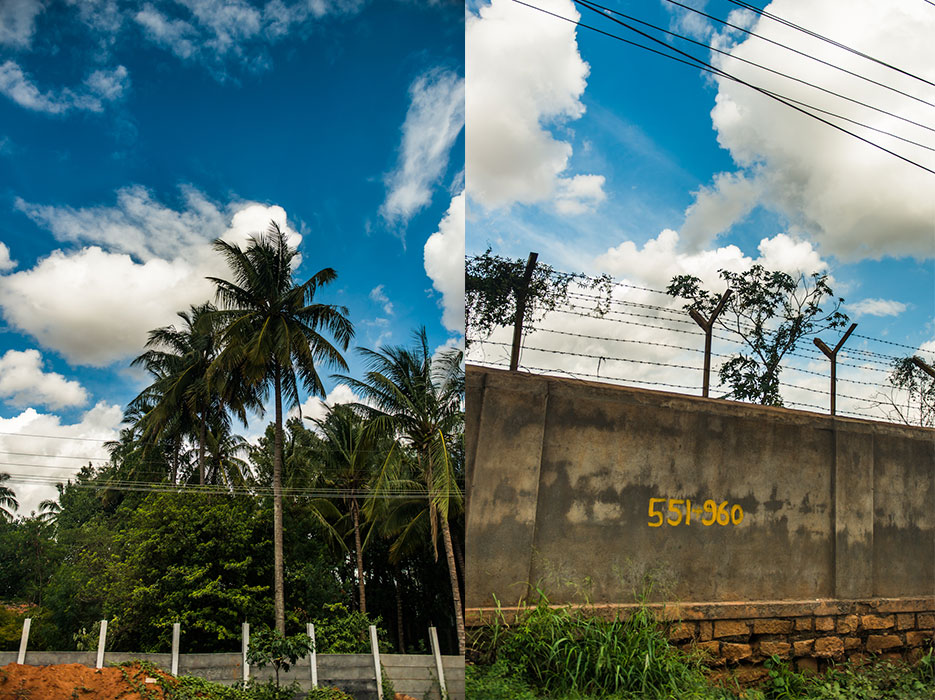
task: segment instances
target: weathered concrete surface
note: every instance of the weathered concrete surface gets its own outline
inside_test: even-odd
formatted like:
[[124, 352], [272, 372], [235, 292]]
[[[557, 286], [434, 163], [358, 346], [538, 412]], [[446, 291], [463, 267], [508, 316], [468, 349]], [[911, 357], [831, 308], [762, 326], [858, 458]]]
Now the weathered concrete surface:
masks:
[[[336, 686], [360, 700], [375, 700], [377, 696], [373, 657], [368, 654], [318, 654], [318, 683], [323, 686]], [[398, 692], [429, 700], [439, 700], [434, 657], [427, 655], [383, 654], [380, 660]], [[225, 684], [233, 684], [241, 681], [243, 676], [242, 655], [238, 653], [179, 654], [179, 675], [190, 675]], [[35, 666], [78, 663], [93, 667], [96, 663], [96, 652], [52, 652], [26, 651], [25, 664]], [[464, 657], [443, 655], [442, 660], [449, 696], [453, 700], [465, 700]], [[106, 666], [134, 660], [149, 661], [169, 673], [171, 668], [171, 654], [157, 654], [106, 652], [104, 660]], [[306, 658], [300, 661], [288, 671], [280, 673], [280, 681], [285, 684], [297, 681], [305, 691], [311, 689], [310, 666]], [[259, 669], [252, 667], [250, 676], [263, 681], [273, 678], [274, 672], [272, 668]], [[16, 662], [17, 652], [0, 652], [0, 666]]]
[[[471, 366], [467, 367], [467, 475], [472, 493], [467, 518], [467, 608], [516, 603], [539, 584], [554, 602], [627, 603], [647, 572], [666, 585], [655, 589], [652, 598], [694, 602], [830, 599], [935, 595], [935, 431], [552, 377], [534, 376]], [[688, 524], [649, 527], [649, 498], [689, 499], [696, 508], [709, 499], [743, 507], [740, 524], [702, 526], [700, 514]]]

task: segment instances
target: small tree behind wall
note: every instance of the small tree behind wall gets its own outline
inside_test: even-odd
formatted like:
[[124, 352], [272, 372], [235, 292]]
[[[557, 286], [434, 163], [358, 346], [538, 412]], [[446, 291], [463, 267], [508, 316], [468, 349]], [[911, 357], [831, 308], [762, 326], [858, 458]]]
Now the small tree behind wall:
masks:
[[[799, 342], [824, 331], [841, 329], [848, 323], [848, 317], [839, 310], [843, 300], [834, 296], [826, 274], [816, 273], [795, 277], [784, 272], [768, 270], [758, 264], [740, 273], [722, 269], [718, 273], [733, 293], [716, 321], [716, 325], [740, 337], [745, 347], [721, 365], [719, 372], [720, 383], [731, 388], [725, 398], [778, 406], [783, 405], [780, 389], [781, 362], [788, 354], [794, 351]], [[718, 304], [723, 290], [717, 292], [704, 289], [699, 278], [689, 275], [681, 275], [673, 278], [665, 291], [672, 296], [688, 300], [685, 310], [694, 309], [709, 317]]]

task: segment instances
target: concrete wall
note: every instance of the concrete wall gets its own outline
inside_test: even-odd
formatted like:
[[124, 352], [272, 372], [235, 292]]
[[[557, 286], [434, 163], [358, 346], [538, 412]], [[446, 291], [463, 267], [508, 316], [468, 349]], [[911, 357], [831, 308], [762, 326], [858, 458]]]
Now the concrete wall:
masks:
[[[914, 597], [935, 598], [935, 431], [789, 410], [469, 366], [467, 370], [467, 475], [470, 497], [467, 518], [467, 608], [475, 610], [517, 602], [539, 583], [554, 602], [630, 603], [646, 572], [659, 581], [652, 597], [683, 602], [841, 600]], [[693, 513], [691, 523], [650, 528], [649, 506], [651, 499], [689, 499], [696, 509], [709, 500], [743, 508], [740, 524], [702, 525], [703, 512]]]
[[[377, 697], [373, 657], [368, 654], [321, 654], [317, 656], [319, 686], [337, 686], [359, 700], [372, 700]], [[393, 681], [396, 691], [426, 700], [440, 700], [434, 658], [430, 655], [381, 654], [381, 661], [389, 678]], [[220, 683], [231, 684], [241, 681], [243, 674], [241, 654], [214, 653], [210, 654], [179, 654], [179, 674], [196, 676]], [[93, 667], [96, 663], [96, 652], [26, 652], [25, 664], [37, 666], [44, 665], [78, 663]], [[450, 700], [464, 700], [464, 659], [459, 656], [442, 656], [442, 662]], [[169, 673], [171, 669], [171, 654], [151, 654], [106, 652], [104, 658], [105, 666], [133, 660], [150, 661]], [[287, 684], [297, 680], [305, 690], [311, 688], [310, 664], [305, 660], [300, 662], [287, 673], [280, 674], [280, 682]], [[273, 677], [273, 670], [251, 668], [251, 676], [265, 681]], [[18, 652], [0, 652], [0, 667], [16, 662]]]

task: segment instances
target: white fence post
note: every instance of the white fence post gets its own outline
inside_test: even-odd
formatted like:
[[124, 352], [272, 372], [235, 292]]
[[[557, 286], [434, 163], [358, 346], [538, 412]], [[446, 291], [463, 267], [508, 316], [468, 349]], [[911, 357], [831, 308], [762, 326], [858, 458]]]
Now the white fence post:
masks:
[[243, 676], [243, 682], [246, 683], [249, 679], [249, 665], [247, 657], [249, 648], [250, 632], [250, 626], [248, 622], [244, 622], [242, 626], [242, 654]]
[[442, 698], [446, 697], [447, 692], [443, 666], [437, 634], [436, 627], [429, 627], [430, 644], [435, 661], [438, 680]]
[[370, 625], [370, 636], [375, 672], [378, 700], [384, 700], [383, 693], [381, 668], [377, 634], [377, 630], [375, 625]]
[[106, 643], [107, 627], [107, 619], [101, 620], [98, 646], [97, 651], [97, 659], [96, 668], [100, 669], [103, 668], [104, 656]]
[[17, 660], [17, 664], [21, 665], [25, 663], [25, 658], [31, 624], [31, 618], [24, 618], [21, 640]]
[[171, 673], [174, 677], [178, 675], [179, 657], [180, 629], [180, 623], [173, 623], [172, 644]]
[[317, 652], [315, 638], [315, 631], [313, 623], [307, 623], [307, 635], [311, 638], [310, 661], [310, 670], [312, 687], [317, 689], [318, 685]]

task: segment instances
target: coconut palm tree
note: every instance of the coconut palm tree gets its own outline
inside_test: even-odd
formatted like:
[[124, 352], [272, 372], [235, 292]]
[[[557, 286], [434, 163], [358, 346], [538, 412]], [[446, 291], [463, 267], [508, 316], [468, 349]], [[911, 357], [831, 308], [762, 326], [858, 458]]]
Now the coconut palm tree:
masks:
[[395, 451], [391, 440], [385, 432], [381, 434], [379, 426], [367, 421], [359, 410], [351, 405], [338, 405], [329, 408], [323, 419], [312, 419], [323, 436], [320, 455], [329, 485], [340, 490], [342, 499], [348, 508], [355, 545], [360, 612], [366, 613], [366, 602], [363, 551], [367, 538], [361, 536], [362, 524], [361, 520], [363, 499], [367, 497], [367, 490], [378, 473], [383, 462], [392, 458]]
[[230, 433], [229, 410], [233, 411], [245, 426], [247, 422], [247, 409], [257, 407], [256, 398], [230, 377], [208, 378], [208, 369], [219, 353], [219, 333], [216, 310], [211, 304], [203, 304], [178, 313], [183, 322], [180, 328], [169, 326], [152, 330], [145, 346], [149, 349], [131, 363], [145, 367], [155, 378], [155, 382], [133, 401], [150, 405], [139, 422], [144, 440], [152, 444], [169, 434], [191, 434], [198, 447], [199, 484], [206, 483], [206, 459], [210, 428], [218, 434]]
[[8, 521], [12, 521], [15, 513], [18, 509], [19, 505], [13, 490], [3, 484], [11, 478], [8, 473], [0, 473], [0, 518]]
[[[425, 328], [415, 333], [415, 347], [383, 347], [378, 351], [363, 348], [359, 350], [369, 368], [362, 381], [345, 375], [342, 380], [376, 407], [373, 411], [376, 420], [386, 421], [415, 451], [418, 461], [418, 477], [426, 490], [428, 505], [428, 518], [433, 548], [437, 559], [437, 538], [440, 529], [449, 571], [460, 652], [465, 651], [465, 635], [460, 589], [448, 517], [461, 507], [462, 497], [455, 463], [451, 456], [452, 442], [464, 425], [462, 352], [455, 350], [442, 351], [434, 358], [429, 348]], [[376, 486], [377, 493], [387, 484]]]
[[272, 393], [275, 413], [273, 465], [274, 559], [274, 609], [276, 629], [285, 634], [285, 618], [283, 578], [282, 486], [283, 444], [283, 407], [300, 406], [300, 386], [314, 396], [325, 396], [325, 389], [318, 371], [321, 365], [343, 369], [347, 367], [341, 351], [346, 350], [354, 333], [346, 308], [314, 302], [316, 291], [336, 279], [336, 271], [325, 267], [302, 284], [294, 281], [293, 268], [298, 252], [287, 243], [286, 236], [276, 223], [272, 222], [267, 232], [250, 238], [246, 249], [218, 238], [213, 245], [227, 261], [232, 279], [209, 278], [216, 284], [216, 297], [221, 309], [216, 316], [223, 331], [224, 347], [213, 365], [212, 376], [228, 376], [235, 373], [265, 399]]

